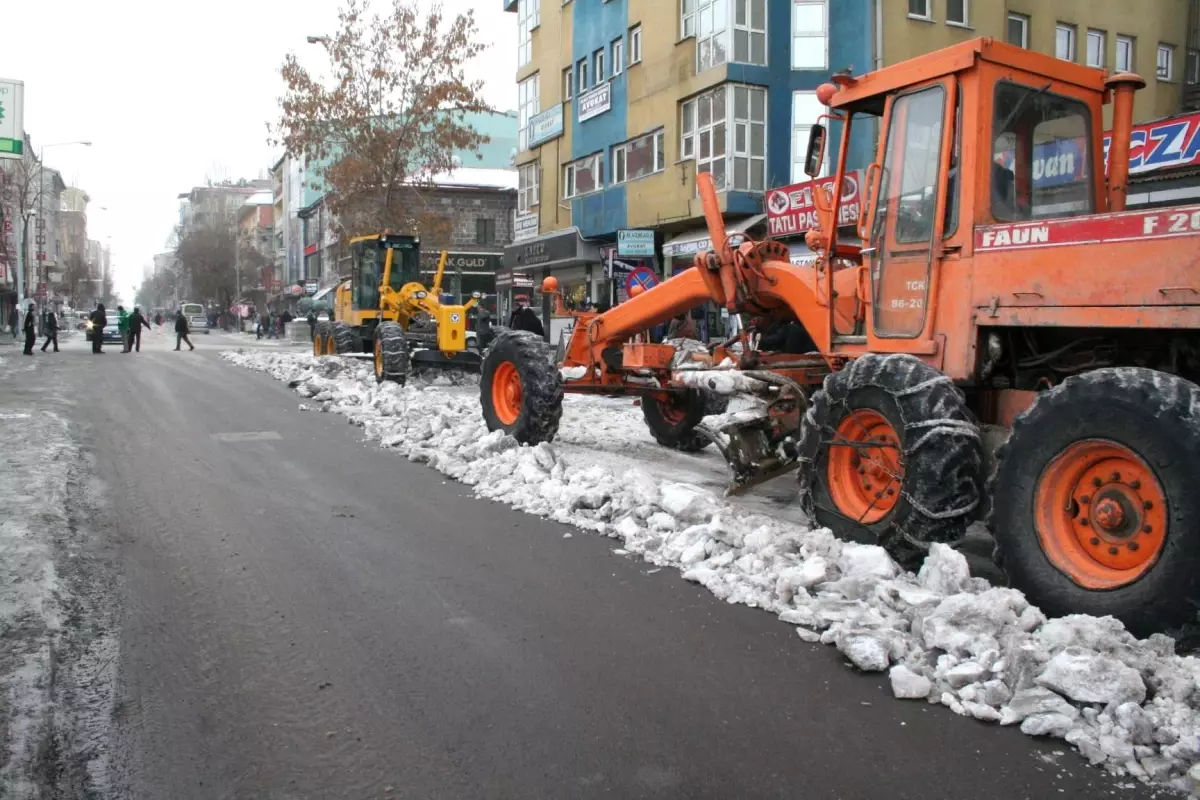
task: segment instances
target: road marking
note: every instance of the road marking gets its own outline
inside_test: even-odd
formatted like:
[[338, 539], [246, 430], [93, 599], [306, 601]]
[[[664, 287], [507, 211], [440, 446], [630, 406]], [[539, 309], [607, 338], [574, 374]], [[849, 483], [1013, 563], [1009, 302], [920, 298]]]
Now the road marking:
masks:
[[232, 432], [212, 434], [212, 438], [218, 441], [225, 442], [245, 442], [279, 440], [283, 437], [276, 431], [259, 431], [257, 432]]

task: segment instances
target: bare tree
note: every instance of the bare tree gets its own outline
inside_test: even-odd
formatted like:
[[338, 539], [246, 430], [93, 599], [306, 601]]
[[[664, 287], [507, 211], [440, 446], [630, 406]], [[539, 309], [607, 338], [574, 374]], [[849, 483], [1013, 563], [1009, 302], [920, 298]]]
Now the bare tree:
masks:
[[224, 308], [232, 301], [235, 288], [235, 269], [238, 241], [232, 225], [225, 221], [219, 220], [213, 224], [193, 228], [180, 233], [176, 253], [186, 282], [192, 292], [199, 298], [219, 302]]
[[368, 14], [366, 0], [347, 0], [339, 12], [339, 31], [321, 40], [328, 53], [332, 85], [327, 86], [302, 67], [294, 55], [287, 56], [281, 71], [285, 84], [280, 119], [274, 127], [275, 144], [314, 167], [325, 189], [328, 206], [345, 231], [409, 230], [431, 235], [434, 218], [426, 213], [421, 190], [432, 187], [434, 178], [456, 168], [455, 151], [474, 151], [488, 140], [468, 123], [464, 114], [493, 111], [482, 98], [483, 81], [467, 81], [466, 68], [486, 47], [471, 10], [450, 17], [436, 1], [426, 14], [419, 0], [393, 0], [387, 15]]

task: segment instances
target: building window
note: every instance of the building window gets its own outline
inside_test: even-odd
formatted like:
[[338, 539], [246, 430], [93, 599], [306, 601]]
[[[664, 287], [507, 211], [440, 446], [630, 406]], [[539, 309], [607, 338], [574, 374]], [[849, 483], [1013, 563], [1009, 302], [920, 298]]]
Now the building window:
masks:
[[1173, 63], [1174, 47], [1170, 45], [1159, 44], [1157, 51], [1156, 73], [1157, 79], [1164, 81], [1171, 81], [1173, 78]]
[[680, 40], [696, 36], [696, 0], [681, 0], [680, 6], [681, 10], [680, 35]]
[[697, 72], [703, 72], [728, 61], [728, 46], [727, 42], [728, 22], [728, 0], [697, 0]]
[[570, 66], [563, 70], [563, 84], [562, 89], [564, 102], [571, 100], [573, 96], [574, 80], [573, 70]]
[[766, 41], [765, 8], [766, 0], [734, 0], [733, 62], [764, 66], [767, 64], [766, 55]]
[[1188, 50], [1187, 55], [1187, 74], [1186, 79], [1189, 84], [1193, 84], [1200, 83], [1200, 51], [1192, 50]]
[[[814, 91], [794, 91], [792, 104], [793, 118], [791, 181], [795, 183], [809, 180], [804, 171], [804, 161], [809, 137], [812, 126], [817, 123], [822, 114], [828, 113], [827, 108], [820, 103]], [[825, 175], [828, 162], [828, 152], [822, 165], [821, 176]]]
[[518, 0], [518, 68], [524, 67], [532, 61], [532, 32], [540, 23], [540, 0]]
[[924, 19], [931, 19], [930, 0], [908, 0], [908, 12], [909, 16]]
[[1105, 32], [1096, 30], [1089, 30], [1087, 33], [1086, 50], [1086, 64], [1090, 67], [1103, 67], [1106, 38]]
[[629, 65], [640, 63], [642, 59], [642, 32], [640, 24], [630, 28], [628, 36], [629, 42]]
[[579, 60], [576, 65], [577, 87], [577, 93], [582, 94], [588, 89], [588, 60], [585, 58]]
[[1123, 72], [1133, 72], [1135, 39], [1133, 37], [1118, 35], [1116, 38], [1116, 70]]
[[722, 86], [684, 102], [681, 106], [681, 158], [695, 159], [697, 172], [711, 172], [718, 192], [730, 189], [745, 191], [763, 191], [765, 186], [765, 137], [766, 89], [733, 84]]
[[1075, 61], [1075, 42], [1076, 30], [1074, 26], [1062, 24], [1056, 25], [1056, 57], [1063, 60], [1071, 61]]
[[613, 147], [613, 183], [618, 184], [636, 180], [664, 170], [666, 165], [664, 148], [666, 135], [661, 130]]
[[828, 65], [827, 7], [826, 0], [794, 0], [792, 11], [792, 70], [825, 70]]
[[614, 76], [621, 74], [624, 69], [624, 41], [621, 37], [611, 42], [611, 50], [612, 72]]
[[494, 218], [478, 217], [476, 220], [476, 244], [481, 245], [488, 245], [495, 244], [496, 240], [496, 222]]
[[518, 212], [526, 213], [538, 206], [540, 189], [540, 165], [535, 162], [520, 167], [518, 171]]
[[960, 25], [965, 27], [969, 26], [969, 0], [947, 0], [946, 17], [947, 24]]
[[523, 151], [529, 148], [529, 125], [531, 120], [539, 111], [539, 74], [535, 74], [518, 84], [519, 105], [519, 149]]
[[1024, 48], [1028, 48], [1028, 28], [1029, 18], [1025, 15], [1010, 13], [1007, 18], [1007, 27], [1006, 40], [1010, 43]]
[[593, 55], [594, 80], [597, 85], [601, 83], [605, 80], [605, 49], [602, 48], [595, 51]]
[[590, 193], [603, 188], [602, 172], [602, 159], [601, 154], [597, 153], [564, 165], [564, 198], [568, 199]]

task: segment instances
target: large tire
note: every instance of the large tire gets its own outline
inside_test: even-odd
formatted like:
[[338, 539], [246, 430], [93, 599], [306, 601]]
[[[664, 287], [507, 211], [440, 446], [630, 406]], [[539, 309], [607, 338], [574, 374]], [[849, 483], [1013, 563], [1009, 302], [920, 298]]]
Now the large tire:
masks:
[[[1146, 369], [1123, 367], [1098, 370], [1070, 378], [1042, 395], [1014, 423], [1010, 437], [997, 451], [997, 466], [991, 482], [993, 509], [989, 520], [996, 543], [996, 558], [1014, 585], [1049, 615], [1082, 614], [1115, 616], [1139, 637], [1194, 622], [1200, 601], [1200, 496], [1194, 484], [1200, 469], [1200, 387], [1182, 378]], [[1119, 517], [1106, 515], [1105, 508], [1122, 508]]]
[[374, 369], [377, 382], [391, 381], [404, 385], [408, 376], [410, 360], [407, 340], [401, 326], [397, 322], [384, 321], [377, 325], [374, 336]]
[[825, 378], [823, 389], [813, 394], [802, 426], [799, 444], [801, 500], [809, 514], [840, 537], [876, 543], [886, 548], [899, 563], [910, 568], [921, 560], [932, 542], [953, 543], [961, 539], [977, 513], [983, 496], [982, 451], [979, 432], [962, 395], [947, 376], [909, 355], [867, 355]]
[[321, 322], [316, 325], [313, 340], [313, 355], [318, 357], [330, 354], [327, 350], [327, 344], [331, 339], [330, 322]]
[[480, 386], [482, 411], [489, 430], [502, 430], [523, 444], [535, 444], [552, 441], [557, 432], [562, 412], [563, 391], [557, 366], [551, 359], [549, 346], [541, 336], [525, 331], [506, 330], [495, 338], [482, 363]]
[[671, 400], [663, 401], [645, 396], [641, 402], [644, 419], [653, 437], [660, 445], [686, 452], [697, 452], [711, 443], [711, 439], [695, 431], [696, 426], [708, 415], [724, 413], [728, 406], [728, 397], [718, 394], [690, 388], [685, 393], [673, 395]]
[[362, 343], [356, 330], [344, 322], [330, 322], [330, 336], [332, 340], [333, 348], [332, 354], [340, 355], [358, 353], [362, 351]]

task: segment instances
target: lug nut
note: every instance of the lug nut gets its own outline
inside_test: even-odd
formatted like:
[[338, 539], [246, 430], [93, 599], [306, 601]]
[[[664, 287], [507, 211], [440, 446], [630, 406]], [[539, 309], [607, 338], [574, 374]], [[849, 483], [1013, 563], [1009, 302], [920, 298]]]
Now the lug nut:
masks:
[[1142, 532], [1147, 534], [1152, 533], [1152, 526], [1148, 525], [1144, 525], [1142, 528]]
[[1110, 477], [1112, 481], [1117, 482], [1115, 481], [1120, 481], [1121, 477], [1119, 472], [1113, 472]]
[[1098, 487], [1102, 486], [1102, 480], [1098, 477], [1093, 477], [1092, 482], [1093, 486]]
[[1100, 542], [1100, 541], [1097, 537], [1092, 537], [1089, 541], [1092, 546], [1098, 546]]
[[895, 489], [893, 488], [889, 488], [887, 489], [887, 493], [890, 497], [891, 496], [895, 495]]
[[1136, 551], [1140, 548], [1137, 542], [1129, 542], [1127, 546], [1130, 551]]
[[1139, 480], [1135, 480], [1130, 483], [1130, 487], [1136, 490], [1141, 488], [1141, 484]]
[[1112, 555], [1117, 555], [1118, 553], [1118, 548], [1114, 546], [1110, 546], [1108, 550], [1109, 554]]
[[1086, 504], [1090, 503], [1090, 499], [1091, 499], [1089, 495], [1083, 495], [1080, 499], [1081, 503]]
[[1148, 500], [1143, 502], [1143, 508], [1146, 510], [1151, 510], [1153, 507], [1153, 503]]
[[1086, 526], [1090, 525], [1090, 520], [1086, 517], [1084, 517], [1080, 519], [1080, 524], [1084, 526]]

